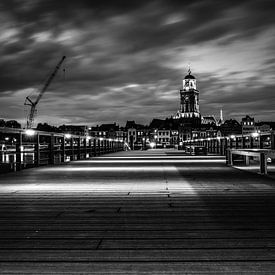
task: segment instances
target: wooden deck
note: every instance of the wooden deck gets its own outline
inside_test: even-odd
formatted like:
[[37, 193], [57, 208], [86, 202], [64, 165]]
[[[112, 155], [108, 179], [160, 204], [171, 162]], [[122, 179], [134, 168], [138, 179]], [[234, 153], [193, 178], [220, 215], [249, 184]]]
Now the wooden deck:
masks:
[[225, 166], [223, 157], [191, 157], [181, 156], [177, 150], [152, 151], [124, 152], [112, 154], [86, 161], [77, 161], [62, 166], [42, 167], [4, 175], [0, 175], [0, 273], [33, 274], [77, 273], [86, 274], [190, 274], [202, 273], [271, 274], [275, 272], [275, 184], [274, 179]]

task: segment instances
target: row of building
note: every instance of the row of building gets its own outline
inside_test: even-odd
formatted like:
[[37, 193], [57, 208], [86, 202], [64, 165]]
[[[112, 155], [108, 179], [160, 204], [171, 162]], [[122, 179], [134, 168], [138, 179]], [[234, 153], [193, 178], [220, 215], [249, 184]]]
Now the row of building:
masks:
[[81, 135], [88, 135], [92, 137], [115, 139], [126, 142], [133, 149], [143, 149], [149, 147], [175, 147], [183, 141], [188, 140], [211, 138], [235, 135], [247, 135], [262, 132], [268, 132], [273, 129], [275, 129], [275, 122], [255, 122], [253, 117], [246, 116], [239, 122], [233, 119], [226, 120], [220, 124], [213, 116], [210, 123], [210, 118], [206, 120], [198, 127], [193, 128], [184, 126], [179, 124], [179, 121], [172, 118], [168, 118], [164, 120], [158, 119], [153, 119], [149, 125], [143, 125], [135, 123], [135, 121], [127, 121], [126, 125], [122, 127], [115, 123], [98, 125], [93, 127], [83, 126], [65, 125], [61, 126], [63, 132]]

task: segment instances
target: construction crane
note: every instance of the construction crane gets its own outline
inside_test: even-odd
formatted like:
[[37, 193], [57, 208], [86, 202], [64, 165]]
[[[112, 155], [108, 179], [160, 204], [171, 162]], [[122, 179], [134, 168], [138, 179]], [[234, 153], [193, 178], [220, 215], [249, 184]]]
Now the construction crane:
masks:
[[27, 116], [27, 129], [29, 129], [33, 127], [34, 117], [36, 113], [37, 109], [36, 108], [41, 98], [47, 89], [54, 78], [59, 69], [66, 57], [67, 56], [63, 56], [56, 66], [53, 72], [49, 77], [40, 91], [35, 101], [31, 100], [30, 96], [28, 96], [26, 97], [24, 105], [28, 105], [31, 106], [29, 114]]

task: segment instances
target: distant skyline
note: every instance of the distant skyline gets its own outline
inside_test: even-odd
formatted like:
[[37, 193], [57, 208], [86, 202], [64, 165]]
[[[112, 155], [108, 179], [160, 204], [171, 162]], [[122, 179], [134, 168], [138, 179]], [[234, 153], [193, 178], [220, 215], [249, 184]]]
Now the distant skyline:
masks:
[[149, 124], [151, 119], [168, 117], [176, 113], [179, 107], [179, 90], [190, 63], [192, 73], [197, 79], [197, 87], [200, 92], [200, 110], [203, 115], [218, 115], [222, 108], [225, 119], [232, 118], [239, 119], [246, 115], [254, 116], [256, 120], [275, 120], [275, 2], [270, 0], [224, 1], [212, 0], [196, 1], [135, 1], [41, 0], [5, 0], [0, 2], [0, 58], [0, 118], [8, 120], [14, 119], [25, 124], [24, 100], [26, 96], [42, 87], [46, 79], [62, 56], [67, 55], [64, 65], [39, 103], [35, 122], [48, 123], [52, 125], [71, 124], [85, 124], [92, 125], [117, 122], [122, 125], [128, 120], [134, 120], [138, 123]]

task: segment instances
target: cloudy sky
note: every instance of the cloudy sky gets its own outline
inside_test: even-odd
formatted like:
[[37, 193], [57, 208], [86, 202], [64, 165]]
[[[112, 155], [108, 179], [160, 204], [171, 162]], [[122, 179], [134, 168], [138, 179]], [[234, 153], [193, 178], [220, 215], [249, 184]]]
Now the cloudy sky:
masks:
[[256, 120], [275, 120], [275, 5], [273, 0], [229, 1], [212, 0], [192, 1], [150, 1], [58, 0], [0, 0], [0, 118], [17, 120], [23, 122], [27, 111], [24, 106], [24, 98], [32, 93], [34, 99], [36, 94], [63, 55], [67, 56], [63, 66], [39, 103], [36, 122], [45, 122], [55, 125], [66, 123], [96, 125], [94, 124], [117, 122], [124, 126], [126, 120], [135, 120], [139, 123], [149, 123], [152, 118], [163, 118], [175, 114], [179, 106], [179, 90], [190, 63], [192, 74], [196, 77], [200, 94], [200, 107], [202, 115], [214, 114], [218, 116], [219, 110], [223, 109], [225, 117], [238, 119], [247, 114], [255, 116]]

